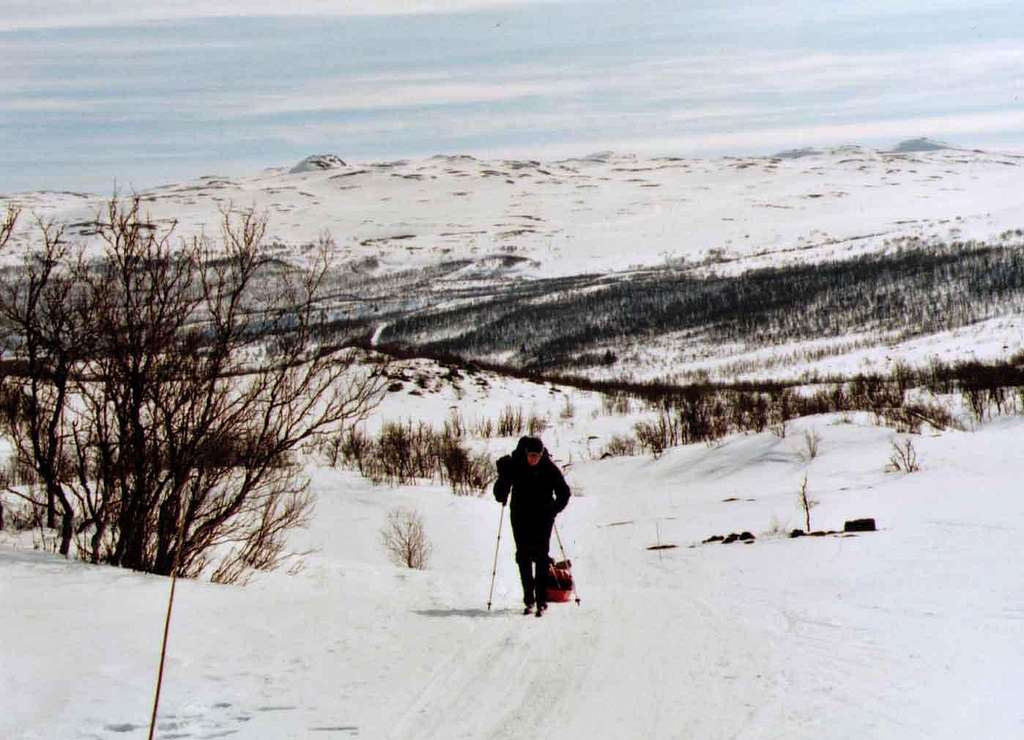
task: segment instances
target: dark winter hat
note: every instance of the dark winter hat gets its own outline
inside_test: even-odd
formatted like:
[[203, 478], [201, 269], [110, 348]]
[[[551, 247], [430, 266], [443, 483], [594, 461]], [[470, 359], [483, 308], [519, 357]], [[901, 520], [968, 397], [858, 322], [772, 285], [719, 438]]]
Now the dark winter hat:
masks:
[[520, 439], [518, 446], [524, 453], [539, 453], [543, 452], [544, 448], [543, 442], [537, 437], [525, 436]]

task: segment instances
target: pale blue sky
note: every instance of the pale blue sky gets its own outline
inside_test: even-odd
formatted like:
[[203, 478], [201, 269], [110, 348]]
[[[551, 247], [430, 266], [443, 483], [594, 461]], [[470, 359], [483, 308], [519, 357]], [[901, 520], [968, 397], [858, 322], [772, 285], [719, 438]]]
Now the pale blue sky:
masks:
[[[294, 0], [285, 11], [268, 3], [262, 16], [217, 16], [197, 0], [171, 0], [151, 8], [119, 0], [83, 4], [56, 0], [41, 12], [26, 0], [7, 0], [0, 26], [0, 193], [41, 189], [136, 189], [207, 174], [240, 174], [292, 163], [311, 153], [334, 153], [357, 161], [448, 153], [554, 158], [607, 149], [662, 155], [764, 154], [787, 148], [855, 143], [886, 146], [908, 137], [929, 136], [967, 147], [1024, 150], [1024, 14], [1010, 2], [911, 2], [766, 0], [724, 10], [718, 1], [652, 0], [507, 3], [500, 0], [388, 0], [370, 3]], [[370, 8], [401, 10], [397, 15], [369, 15]], [[222, 14], [234, 12], [229, 3], [214, 3]], [[260, 8], [260, 1], [235, 3], [241, 8]]]

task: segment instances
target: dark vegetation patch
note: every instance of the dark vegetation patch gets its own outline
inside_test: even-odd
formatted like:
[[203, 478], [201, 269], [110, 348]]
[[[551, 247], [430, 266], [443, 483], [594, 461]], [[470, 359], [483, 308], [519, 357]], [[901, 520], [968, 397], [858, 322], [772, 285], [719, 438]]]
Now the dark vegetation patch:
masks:
[[527, 369], [562, 371], [607, 363], [607, 346], [655, 339], [667, 333], [692, 332], [710, 343], [742, 343], [757, 346], [774, 345], [860, 333], [897, 331], [899, 340], [953, 329], [997, 316], [1024, 311], [1024, 251], [1020, 244], [993, 246], [970, 242], [932, 245], [911, 241], [892, 251], [821, 263], [757, 269], [736, 276], [697, 275], [694, 271], [667, 268], [610, 276], [574, 276], [500, 285], [476, 302], [406, 313], [390, 323], [381, 340], [388, 343], [467, 359], [498, 355], [512, 356], [511, 364]]

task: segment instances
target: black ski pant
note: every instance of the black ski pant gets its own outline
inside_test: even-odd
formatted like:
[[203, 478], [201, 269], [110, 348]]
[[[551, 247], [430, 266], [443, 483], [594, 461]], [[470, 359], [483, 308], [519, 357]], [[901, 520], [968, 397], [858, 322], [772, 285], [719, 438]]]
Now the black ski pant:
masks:
[[547, 600], [546, 593], [550, 560], [548, 553], [553, 525], [553, 519], [544, 518], [520, 523], [513, 519], [513, 533], [516, 545], [516, 560], [519, 570], [523, 591], [523, 598], [526, 605], [546, 605]]

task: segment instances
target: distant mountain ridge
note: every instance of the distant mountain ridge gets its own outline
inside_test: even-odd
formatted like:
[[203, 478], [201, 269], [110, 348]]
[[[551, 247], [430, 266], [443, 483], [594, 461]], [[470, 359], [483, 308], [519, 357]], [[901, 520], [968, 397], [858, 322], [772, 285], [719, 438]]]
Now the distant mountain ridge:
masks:
[[[889, 151], [859, 146], [790, 149], [776, 156], [682, 157], [643, 157], [627, 153], [597, 152], [569, 160], [485, 159], [456, 154], [383, 162], [354, 162], [328, 151], [252, 175], [207, 177], [151, 188], [140, 194], [153, 223], [175, 224], [175, 234], [184, 237], [204, 233], [225, 205], [254, 208], [268, 218], [268, 238], [296, 260], [326, 232], [335, 240], [339, 261], [360, 267], [371, 262], [379, 273], [431, 268], [443, 262], [466, 261], [468, 273], [534, 278], [613, 272], [643, 267], [711, 262], [726, 265], [773, 262], [772, 254], [822, 259], [847, 248], [870, 251], [889, 239], [957, 232], [956, 238], [986, 238], [1020, 226], [1024, 205], [1024, 157], [951, 148], [929, 139], [908, 139]], [[66, 224], [69, 237], [91, 240], [103, 196], [24, 192], [0, 202]], [[31, 231], [26, 217], [14, 243], [23, 243]]]
[[[918, 137], [900, 141], [892, 149], [882, 149], [874, 150], [882, 153], [910, 153], [952, 150], [957, 148], [946, 143], [926, 137]], [[855, 144], [849, 144], [826, 148], [800, 147], [780, 151], [772, 155], [774, 158], [785, 159], [797, 159], [829, 153], [847, 153], [855, 151], [872, 151], [871, 148]]]

